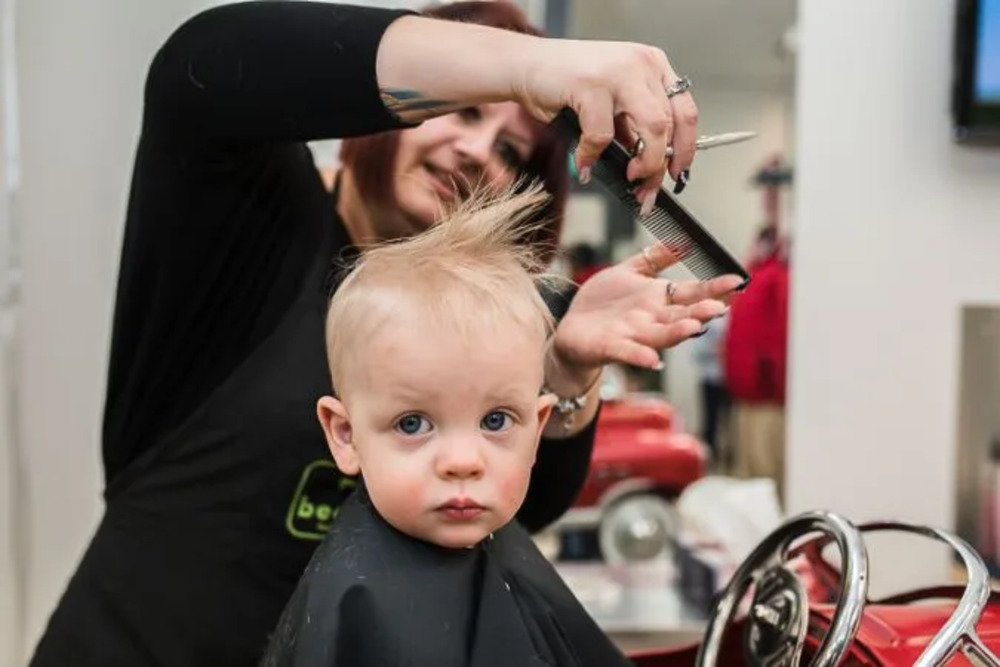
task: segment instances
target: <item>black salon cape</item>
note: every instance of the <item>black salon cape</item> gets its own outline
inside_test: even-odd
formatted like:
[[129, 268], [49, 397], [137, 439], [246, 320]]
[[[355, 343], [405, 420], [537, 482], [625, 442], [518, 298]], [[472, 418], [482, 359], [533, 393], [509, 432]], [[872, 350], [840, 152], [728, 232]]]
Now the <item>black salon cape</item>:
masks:
[[522, 528], [514, 522], [472, 549], [448, 549], [410, 538], [390, 526], [376, 513], [363, 487], [342, 505], [331, 532], [317, 551], [282, 616], [262, 667], [542, 667], [611, 667], [630, 664], [595, 623]]

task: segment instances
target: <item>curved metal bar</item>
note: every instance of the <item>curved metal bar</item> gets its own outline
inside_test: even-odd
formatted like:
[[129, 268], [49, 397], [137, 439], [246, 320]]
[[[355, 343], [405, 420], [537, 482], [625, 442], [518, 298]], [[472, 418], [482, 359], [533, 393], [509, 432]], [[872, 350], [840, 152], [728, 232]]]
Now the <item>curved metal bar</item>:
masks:
[[1000, 661], [985, 645], [974, 631], [964, 643], [962, 647], [962, 651], [970, 663], [976, 667], [996, 667], [1000, 665]]
[[866, 548], [859, 531], [846, 519], [834, 513], [817, 511], [802, 514], [788, 520], [763, 540], [744, 561], [733, 575], [716, 604], [695, 663], [700, 667], [713, 667], [717, 664], [724, 633], [739, 603], [748, 588], [775, 558], [784, 559], [789, 546], [795, 540], [811, 532], [819, 531], [831, 536], [837, 544], [841, 554], [844, 572], [838, 604], [828, 632], [812, 663], [812, 667], [835, 667], [849, 648], [860, 622], [868, 589], [868, 561]]
[[967, 641], [971, 643], [970, 650], [981, 660], [992, 660], [983, 664], [1000, 665], [1000, 661], [982, 644], [975, 632], [975, 628], [988, 602], [991, 590], [988, 569], [979, 554], [964, 540], [941, 530], [891, 521], [876, 521], [859, 525], [858, 530], [865, 532], [891, 530], [921, 535], [943, 542], [952, 548], [961, 557], [968, 576], [968, 582], [964, 592], [951, 616], [938, 633], [933, 637], [915, 663], [913, 667], [929, 667], [941, 665], [957, 650], [964, 649]]

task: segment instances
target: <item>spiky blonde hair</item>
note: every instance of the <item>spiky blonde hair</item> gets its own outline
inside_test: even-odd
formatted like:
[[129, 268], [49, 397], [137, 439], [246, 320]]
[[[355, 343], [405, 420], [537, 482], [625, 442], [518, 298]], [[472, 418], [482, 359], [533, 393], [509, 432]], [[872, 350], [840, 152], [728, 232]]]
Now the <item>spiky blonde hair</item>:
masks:
[[394, 316], [405, 303], [407, 313], [417, 309], [424, 321], [453, 328], [464, 336], [472, 336], [483, 327], [512, 322], [537, 332], [542, 342], [552, 333], [555, 321], [538, 288], [540, 282], [551, 282], [555, 278], [546, 275], [540, 258], [546, 250], [527, 243], [540, 223], [530, 223], [550, 198], [539, 185], [516, 184], [498, 193], [480, 188], [435, 226], [413, 237], [368, 247], [351, 269], [331, 299], [326, 322], [326, 342], [333, 384], [339, 394], [345, 389], [348, 365], [383, 326], [394, 326]]

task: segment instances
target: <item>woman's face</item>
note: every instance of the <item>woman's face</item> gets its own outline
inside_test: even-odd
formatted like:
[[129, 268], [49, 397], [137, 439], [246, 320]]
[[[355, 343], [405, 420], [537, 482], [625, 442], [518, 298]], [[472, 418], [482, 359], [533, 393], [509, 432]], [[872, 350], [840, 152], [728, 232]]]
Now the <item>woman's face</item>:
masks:
[[418, 127], [401, 132], [394, 170], [394, 192], [401, 219], [398, 223], [407, 226], [407, 230], [384, 230], [383, 237], [417, 233], [435, 224], [447, 206], [481, 182], [501, 187], [511, 184], [520, 174], [535, 147], [534, 123], [518, 104], [511, 102], [475, 106], [426, 121]]

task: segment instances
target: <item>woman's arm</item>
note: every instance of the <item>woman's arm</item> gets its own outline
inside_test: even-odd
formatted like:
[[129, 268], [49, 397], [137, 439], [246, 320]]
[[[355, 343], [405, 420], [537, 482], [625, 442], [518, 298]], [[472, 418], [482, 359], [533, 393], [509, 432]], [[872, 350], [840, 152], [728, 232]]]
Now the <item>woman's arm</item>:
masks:
[[[562, 515], [576, 499], [588, 473], [600, 409], [599, 390], [601, 370], [606, 363], [622, 363], [638, 367], [661, 368], [660, 351], [678, 344], [699, 332], [705, 323], [725, 313], [725, 304], [718, 300], [742, 283], [740, 276], [723, 276], [706, 282], [690, 281], [671, 283], [657, 276], [677, 259], [662, 246], [654, 246], [596, 274], [580, 287], [563, 309], [555, 310], [559, 322], [547, 355], [545, 375], [549, 390], [562, 398], [586, 396], [582, 407], [572, 413], [568, 427], [558, 412], [553, 412], [540, 445], [528, 495], [518, 518], [530, 530], [539, 530]], [[549, 297], [550, 307], [561, 308], [559, 302]]]
[[385, 105], [404, 122], [417, 122], [471, 105], [516, 100], [524, 74], [530, 67], [530, 60], [546, 41], [537, 37], [479, 25], [409, 16], [401, 19], [387, 29], [378, 55], [377, 66], [378, 79]]
[[376, 75], [376, 59], [386, 27], [408, 12], [316, 2], [243, 2], [214, 8], [194, 16], [175, 31], [157, 53], [149, 69], [146, 84], [146, 132], [166, 131], [173, 137], [232, 140], [259, 144], [271, 141], [309, 140], [360, 135], [399, 127], [402, 123], [382, 105]]
[[[638, 44], [584, 40], [549, 39], [481, 26], [412, 16], [396, 21], [386, 32], [378, 57], [377, 73], [385, 104], [404, 122], [415, 122], [468, 105], [509, 100], [521, 103], [535, 118], [546, 121], [567, 106], [578, 115], [582, 132], [576, 157], [582, 180], [588, 180], [590, 167], [615, 135], [629, 147], [641, 136], [647, 149], [629, 165], [629, 180], [644, 180], [638, 198], [642, 202], [661, 185], [667, 166], [675, 181], [693, 160], [697, 111], [689, 94], [667, 98], [666, 90], [679, 80], [662, 50]], [[628, 118], [629, 131], [616, 127], [615, 116]], [[669, 164], [664, 160], [668, 147], [674, 148]], [[651, 199], [644, 210], [651, 208]]]
[[[478, 103], [507, 100], [519, 102], [535, 117], [546, 121], [567, 106], [576, 111], [582, 130], [576, 161], [583, 177], [616, 134], [616, 115], [627, 117], [629, 129], [617, 132], [619, 139], [631, 146], [641, 136], [647, 149], [629, 164], [629, 180], [643, 180], [639, 200], [661, 186], [667, 167], [675, 181], [694, 159], [697, 111], [689, 92], [668, 98], [665, 90], [679, 80], [662, 50], [638, 44], [541, 38], [489, 27], [422, 17], [383, 9], [288, 0], [284, 2], [248, 2], [215, 8], [197, 15], [175, 32], [156, 56], [147, 81], [147, 121], [203, 137], [263, 140], [303, 140], [349, 136], [380, 131]], [[382, 100], [381, 112], [367, 113], [373, 97]], [[664, 160], [668, 147], [674, 150], [669, 162]]]
[[576, 405], [566, 406], [570, 409], [563, 414], [558, 403], [544, 430], [544, 437], [557, 440], [575, 437], [585, 429], [595, 418], [600, 401], [600, 394], [603, 366], [578, 368], [564, 361], [553, 343], [549, 348], [545, 363], [545, 380], [547, 390], [556, 395], [560, 402], [572, 401]]

